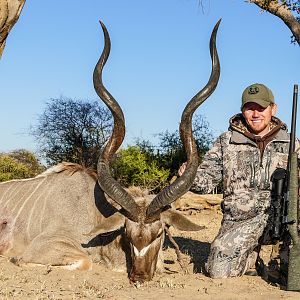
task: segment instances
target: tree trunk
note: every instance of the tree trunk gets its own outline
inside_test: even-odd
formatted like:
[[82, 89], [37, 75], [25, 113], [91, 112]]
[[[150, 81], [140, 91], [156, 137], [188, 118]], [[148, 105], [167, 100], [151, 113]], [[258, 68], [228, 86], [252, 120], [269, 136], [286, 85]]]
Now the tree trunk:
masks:
[[6, 39], [9, 33], [14, 25], [17, 21], [19, 17], [26, 0], [0, 0], [0, 58], [1, 58], [5, 45]]
[[291, 31], [296, 42], [300, 45], [300, 24], [296, 18], [288, 8], [285, 4], [282, 3], [285, 1], [271, 0], [250, 0], [249, 2], [253, 3], [260, 7], [261, 9], [265, 10], [274, 15], [280, 18], [287, 26]]

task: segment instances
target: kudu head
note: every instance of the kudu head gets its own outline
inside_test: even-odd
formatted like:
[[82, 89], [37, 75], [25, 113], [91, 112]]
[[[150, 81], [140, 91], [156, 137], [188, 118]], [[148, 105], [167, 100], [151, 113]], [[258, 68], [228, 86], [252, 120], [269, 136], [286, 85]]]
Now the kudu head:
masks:
[[135, 199], [127, 192], [121, 186], [111, 175], [109, 167], [109, 162], [122, 143], [125, 135], [125, 125], [123, 113], [118, 103], [102, 84], [102, 70], [108, 58], [110, 50], [110, 40], [108, 32], [104, 24], [100, 21], [104, 34], [104, 48], [100, 58], [96, 65], [93, 76], [94, 87], [97, 93], [110, 110], [114, 119], [114, 125], [112, 135], [101, 152], [98, 162], [97, 168], [98, 182], [103, 191], [112, 199], [122, 207], [121, 211], [108, 218], [93, 230], [90, 234], [95, 235], [118, 229], [123, 226], [126, 238], [129, 242], [131, 250], [131, 270], [129, 274], [130, 282], [143, 282], [152, 278], [157, 266], [164, 238], [164, 226], [172, 225], [181, 230], [198, 230], [204, 228], [191, 222], [174, 210], [170, 208], [170, 204], [187, 192], [191, 186], [195, 177], [198, 165], [197, 147], [192, 132], [192, 117], [194, 112], [213, 92], [217, 85], [220, 73], [220, 66], [216, 46], [216, 35], [220, 21], [218, 21], [213, 30], [210, 41], [210, 51], [212, 62], [212, 71], [208, 82], [205, 87], [192, 98], [183, 111], [180, 126], [180, 134], [187, 156], [187, 167], [183, 175], [175, 180], [171, 185], [165, 188], [155, 197]]

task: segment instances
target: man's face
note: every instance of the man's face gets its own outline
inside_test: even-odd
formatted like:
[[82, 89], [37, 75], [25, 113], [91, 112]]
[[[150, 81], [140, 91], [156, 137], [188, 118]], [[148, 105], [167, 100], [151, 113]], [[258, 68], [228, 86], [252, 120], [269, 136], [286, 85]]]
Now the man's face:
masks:
[[269, 130], [269, 124], [273, 115], [274, 117], [277, 111], [277, 105], [275, 104], [269, 105], [269, 106], [265, 108], [256, 103], [252, 102], [250, 102], [245, 104], [242, 110], [243, 115], [248, 125], [253, 133], [257, 135], [264, 136]]

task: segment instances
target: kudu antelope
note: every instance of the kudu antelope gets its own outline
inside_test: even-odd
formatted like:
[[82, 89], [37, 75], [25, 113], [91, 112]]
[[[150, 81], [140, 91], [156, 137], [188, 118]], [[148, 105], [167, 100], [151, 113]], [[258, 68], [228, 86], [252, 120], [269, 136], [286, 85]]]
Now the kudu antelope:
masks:
[[93, 262], [101, 262], [112, 269], [128, 271], [131, 282], [142, 282], [151, 279], [156, 271], [162, 268], [162, 246], [166, 227], [172, 225], [181, 230], [198, 230], [203, 228], [191, 222], [170, 207], [171, 203], [187, 192], [193, 181], [198, 165], [197, 149], [192, 133], [192, 115], [197, 108], [216, 88], [220, 73], [220, 69], [216, 46], [216, 36], [220, 20], [213, 30], [210, 42], [212, 69], [210, 78], [206, 86], [191, 100], [183, 111], [180, 127], [180, 133], [187, 155], [187, 169], [182, 176], [155, 196], [133, 196], [120, 186], [110, 173], [109, 162], [121, 144], [125, 134], [124, 118], [121, 108], [102, 83], [102, 71], [110, 53], [110, 39], [106, 27], [101, 23], [104, 34], [104, 49], [94, 71], [93, 78], [95, 90], [112, 112], [114, 120], [113, 133], [100, 155], [97, 167], [97, 175], [75, 164], [67, 163], [58, 164], [35, 178], [22, 180], [14, 180], [0, 184], [0, 254], [11, 258], [11, 261], [19, 265], [34, 264], [60, 266], [69, 269], [90, 269]]

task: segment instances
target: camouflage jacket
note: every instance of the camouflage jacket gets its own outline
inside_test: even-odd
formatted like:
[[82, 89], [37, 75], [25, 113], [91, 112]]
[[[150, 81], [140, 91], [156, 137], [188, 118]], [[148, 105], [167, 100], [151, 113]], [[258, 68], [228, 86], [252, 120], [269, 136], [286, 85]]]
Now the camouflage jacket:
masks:
[[[286, 168], [289, 149], [289, 136], [286, 125], [277, 118], [273, 116], [271, 128], [277, 127], [276, 132], [263, 147], [263, 152], [259, 149], [257, 141], [253, 140], [254, 135], [249, 132], [246, 126], [242, 115], [238, 114], [230, 119], [230, 126], [229, 130], [218, 137], [213, 146], [206, 154], [202, 162], [198, 168], [197, 174], [191, 189], [192, 191], [202, 193], [210, 193], [221, 181], [223, 184], [223, 191], [224, 197], [223, 206], [224, 220], [238, 221], [248, 219], [260, 214], [267, 215], [271, 200], [271, 175], [277, 167]], [[296, 149], [300, 149], [298, 140], [296, 144]]]

